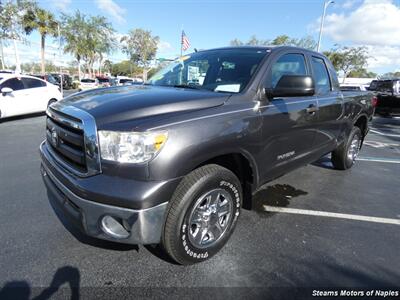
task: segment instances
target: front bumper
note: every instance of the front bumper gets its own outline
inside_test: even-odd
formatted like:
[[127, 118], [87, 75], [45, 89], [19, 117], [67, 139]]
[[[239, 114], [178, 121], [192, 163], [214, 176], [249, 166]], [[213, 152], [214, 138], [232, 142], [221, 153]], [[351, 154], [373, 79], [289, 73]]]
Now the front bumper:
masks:
[[[49, 199], [54, 209], [85, 233], [93, 237], [128, 244], [156, 244], [160, 242], [168, 201], [173, 191], [179, 182], [179, 178], [163, 182], [128, 180], [115, 176], [102, 174], [82, 179], [73, 176], [64, 170], [53, 160], [51, 155], [47, 150], [45, 141], [40, 146], [40, 152], [42, 161], [41, 168], [41, 174], [47, 190]], [[124, 231], [123, 235], [110, 234], [111, 230], [105, 227], [104, 217], [112, 217], [114, 224], [119, 225], [119, 232]]]
[[[48, 196], [54, 208], [60, 211], [70, 221], [88, 235], [93, 237], [122, 243], [133, 244], [156, 244], [160, 242], [167, 202], [148, 209], [136, 210], [108, 205], [87, 200], [80, 197], [75, 194], [62, 184], [46, 166], [42, 163], [41, 168], [42, 177], [48, 192]], [[113, 236], [107, 233], [102, 224], [102, 219], [106, 216], [110, 216], [120, 221], [128, 235], [123, 238]]]

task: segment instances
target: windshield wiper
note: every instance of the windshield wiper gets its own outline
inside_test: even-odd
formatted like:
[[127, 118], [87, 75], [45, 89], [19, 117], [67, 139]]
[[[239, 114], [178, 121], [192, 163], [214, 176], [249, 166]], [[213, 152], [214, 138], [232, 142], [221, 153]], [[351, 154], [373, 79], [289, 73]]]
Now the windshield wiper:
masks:
[[172, 87], [179, 88], [197, 89], [197, 90], [201, 89], [201, 87], [193, 85], [181, 84], [177, 84], [175, 85], [171, 85]]

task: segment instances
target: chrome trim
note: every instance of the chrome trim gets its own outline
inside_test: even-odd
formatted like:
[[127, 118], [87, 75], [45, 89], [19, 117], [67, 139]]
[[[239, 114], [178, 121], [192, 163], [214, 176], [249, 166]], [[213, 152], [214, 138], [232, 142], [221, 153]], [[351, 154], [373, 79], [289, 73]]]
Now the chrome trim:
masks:
[[48, 116], [57, 121], [61, 123], [63, 123], [73, 128], [83, 130], [83, 124], [79, 123], [69, 119], [65, 118], [57, 113], [55, 110], [49, 107], [46, 111], [47, 116]]
[[[70, 172], [80, 177], [86, 177], [95, 175], [101, 173], [101, 162], [98, 137], [97, 132], [97, 126], [94, 117], [85, 111], [72, 106], [67, 106], [60, 102], [56, 102], [46, 112], [50, 117], [73, 128], [82, 130], [84, 138], [84, 147], [87, 172], [85, 173], [80, 172], [59, 159], [57, 154], [52, 151], [47, 147], [49, 151], [56, 161]], [[81, 121], [81, 123], [62, 116], [62, 114], [68, 115]]]

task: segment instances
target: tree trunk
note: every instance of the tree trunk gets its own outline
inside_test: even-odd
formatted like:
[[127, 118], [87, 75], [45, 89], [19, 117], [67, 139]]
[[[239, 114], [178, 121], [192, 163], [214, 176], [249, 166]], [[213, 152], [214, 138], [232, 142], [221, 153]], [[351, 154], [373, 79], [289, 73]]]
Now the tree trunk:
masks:
[[3, 42], [0, 38], [0, 47], [1, 63], [1, 68], [3, 69], [7, 68], [5, 66], [4, 57], [3, 46]]
[[344, 84], [348, 73], [344, 72], [343, 77], [342, 84]]
[[43, 33], [41, 36], [41, 71], [42, 75], [45, 75], [45, 36]]
[[79, 58], [78, 63], [78, 76], [80, 82], [81, 80], [81, 63]]

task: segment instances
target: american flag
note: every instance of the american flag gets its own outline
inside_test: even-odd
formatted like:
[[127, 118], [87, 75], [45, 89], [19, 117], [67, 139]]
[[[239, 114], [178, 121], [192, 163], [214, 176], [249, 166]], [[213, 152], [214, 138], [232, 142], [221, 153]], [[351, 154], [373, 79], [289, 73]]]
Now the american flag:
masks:
[[182, 31], [182, 35], [181, 40], [182, 50], [185, 51], [190, 47], [190, 43], [189, 40], [184, 31]]

